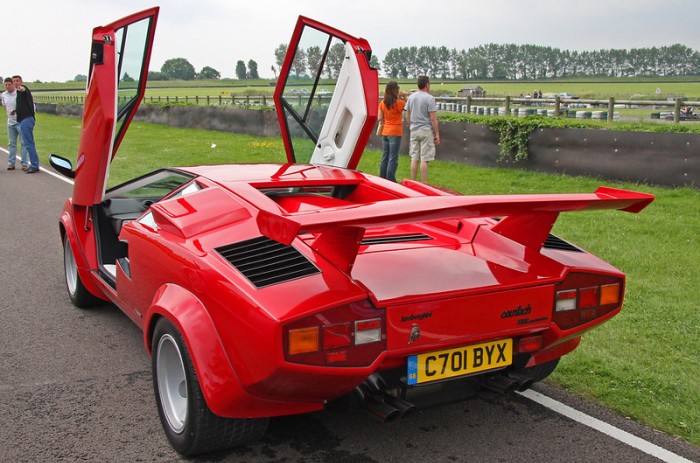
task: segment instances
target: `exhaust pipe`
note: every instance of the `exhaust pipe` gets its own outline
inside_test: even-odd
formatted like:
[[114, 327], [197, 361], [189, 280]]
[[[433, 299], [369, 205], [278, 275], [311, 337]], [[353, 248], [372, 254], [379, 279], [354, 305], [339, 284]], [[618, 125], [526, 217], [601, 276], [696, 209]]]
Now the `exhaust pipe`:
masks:
[[415, 410], [415, 406], [409, 402], [391, 395], [386, 392], [390, 388], [380, 376], [375, 374], [370, 376], [366, 381], [355, 388], [355, 394], [360, 403], [361, 407], [378, 417], [385, 423], [390, 422], [400, 417], [406, 416]]
[[508, 377], [516, 381], [517, 381], [518, 385], [517, 390], [522, 392], [530, 388], [534, 382], [534, 381], [531, 377], [523, 375], [519, 373], [513, 372], [508, 373]]
[[389, 405], [395, 408], [399, 411], [399, 417], [403, 418], [414, 412], [416, 408], [415, 405], [404, 400], [388, 394], [384, 394], [384, 402]]
[[400, 410], [392, 406], [385, 402], [370, 399], [361, 401], [361, 406], [366, 410], [380, 419], [384, 423], [388, 423], [402, 416]]
[[482, 384], [483, 387], [492, 391], [503, 394], [511, 394], [517, 389], [519, 385], [518, 381], [515, 380], [504, 375], [495, 375], [485, 380]]

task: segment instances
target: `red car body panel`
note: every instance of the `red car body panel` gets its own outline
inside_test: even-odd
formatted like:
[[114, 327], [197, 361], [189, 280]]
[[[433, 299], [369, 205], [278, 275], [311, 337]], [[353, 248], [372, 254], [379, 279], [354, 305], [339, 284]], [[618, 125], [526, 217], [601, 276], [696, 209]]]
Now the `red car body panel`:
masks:
[[[299, 18], [274, 96], [288, 158], [285, 164], [202, 166], [160, 170], [104, 192], [108, 168], [145, 88], [145, 79], [141, 79], [116, 137], [118, 79], [113, 48], [104, 47], [104, 63], [92, 65], [73, 199], [67, 201], [59, 223], [74, 255], [80, 278], [90, 293], [113, 302], [144, 330], [144, 342], [149, 352], [155, 323], [165, 316], [183, 336], [208, 406], [217, 415], [236, 418], [277, 416], [319, 410], [329, 401], [350, 393], [374, 374], [406, 370], [411, 360], [432, 352], [512, 339], [513, 364], [486, 369], [487, 376], [515, 367], [516, 355], [523, 369], [556, 360], [577, 347], [582, 333], [613, 317], [621, 309], [625, 275], [600, 259], [549, 234], [561, 212], [606, 209], [639, 212], [654, 199], [651, 195], [603, 187], [593, 193], [542, 195], [460, 196], [409, 180], [399, 184], [354, 171], [376, 121], [378, 91], [377, 72], [369, 67], [369, 43], [307, 18]], [[313, 123], [320, 110], [312, 96], [300, 106], [285, 91], [303, 32], [319, 32], [341, 43], [349, 69], [341, 70], [342, 89], [332, 95], [322, 127]], [[156, 7], [94, 31], [96, 43], [132, 22], [150, 18], [142, 59], [147, 71], [157, 12]], [[308, 327], [322, 333], [318, 350], [297, 350], [297, 336]], [[566, 292], [576, 293], [575, 301], [605, 293], [614, 297], [572, 309]], [[305, 146], [320, 165], [297, 162]], [[301, 143], [293, 138], [300, 134], [309, 139]]]

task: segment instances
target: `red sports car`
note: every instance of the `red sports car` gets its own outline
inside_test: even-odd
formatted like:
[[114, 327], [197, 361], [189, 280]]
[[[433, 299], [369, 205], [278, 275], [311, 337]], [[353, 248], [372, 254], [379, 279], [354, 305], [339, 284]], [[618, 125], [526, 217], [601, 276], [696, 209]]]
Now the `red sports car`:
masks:
[[[155, 7], [94, 30], [88, 84], [76, 170], [68, 160], [52, 155], [52, 166], [75, 179], [73, 197], [67, 200], [58, 225], [63, 243], [65, 277], [70, 298], [79, 308], [110, 300], [143, 329], [145, 346], [151, 355], [155, 395], [164, 431], [175, 449], [186, 456], [248, 443], [264, 434], [270, 417], [318, 411], [337, 399], [351, 398], [386, 421], [431, 401], [466, 397], [483, 387], [504, 392], [523, 389], [551, 373], [562, 356], [576, 348], [584, 332], [612, 318], [622, 308], [625, 274], [579, 247], [549, 234], [559, 212], [609, 208], [638, 213], [654, 199], [651, 195], [602, 187], [590, 194], [459, 196], [411, 180], [398, 184], [355, 170], [376, 122], [379, 97], [378, 72], [370, 67], [371, 48], [368, 42], [302, 16], [297, 22], [274, 96], [287, 156], [286, 163], [163, 168], [105, 191], [109, 167], [143, 95], [158, 12]], [[309, 92], [292, 92], [290, 76], [302, 73], [297, 55], [312, 49], [319, 58], [306, 81]], [[320, 81], [334, 83], [332, 94], [318, 95]]]

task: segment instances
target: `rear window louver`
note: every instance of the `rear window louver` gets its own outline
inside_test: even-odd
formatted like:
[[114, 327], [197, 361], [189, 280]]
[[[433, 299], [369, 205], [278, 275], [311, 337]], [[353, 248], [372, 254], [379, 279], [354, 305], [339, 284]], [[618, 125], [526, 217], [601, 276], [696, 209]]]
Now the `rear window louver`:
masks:
[[221, 247], [214, 249], [258, 288], [260, 288], [320, 273], [319, 269], [296, 249], [292, 246], [287, 246], [265, 237], [261, 237]]
[[583, 252], [582, 250], [567, 242], [555, 236], [556, 235], [549, 234], [545, 242], [543, 247], [546, 248], [565, 251]]
[[362, 245], [371, 245], [382, 244], [395, 243], [415, 241], [420, 241], [433, 239], [429, 236], [424, 234], [417, 233], [419, 234], [393, 235], [395, 236], [384, 236], [368, 238], [363, 239], [361, 242]]

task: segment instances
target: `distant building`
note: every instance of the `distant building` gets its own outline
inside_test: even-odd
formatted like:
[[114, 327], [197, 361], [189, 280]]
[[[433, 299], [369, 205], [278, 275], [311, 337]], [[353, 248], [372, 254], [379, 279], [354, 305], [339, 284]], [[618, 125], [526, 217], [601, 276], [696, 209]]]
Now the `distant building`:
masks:
[[485, 93], [483, 88], [479, 86], [472, 86], [468, 87], [464, 87], [459, 90], [457, 96], [460, 97], [465, 97], [469, 96], [474, 97], [484, 97]]

